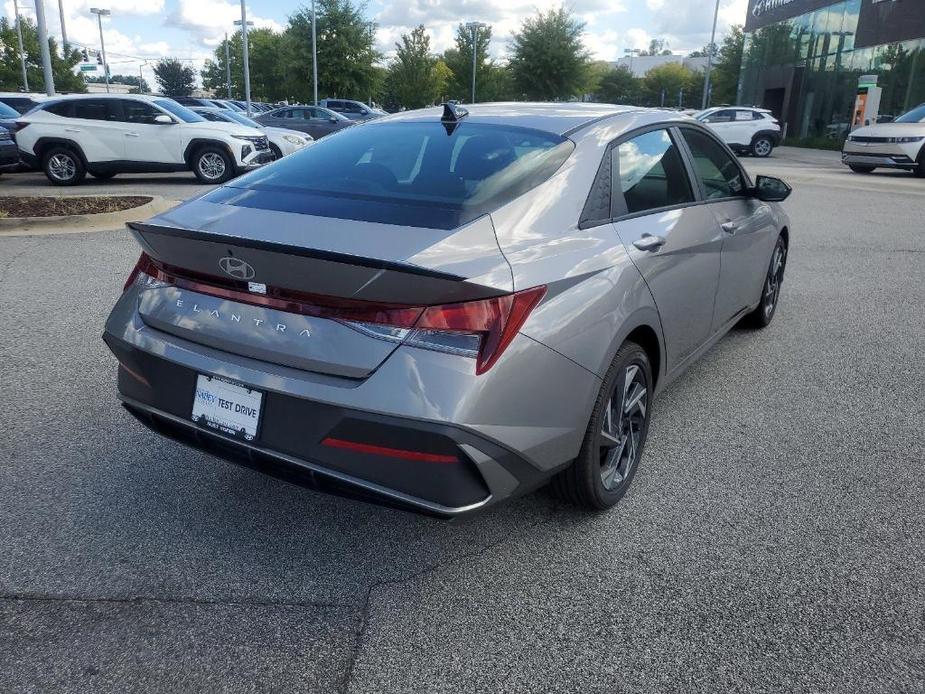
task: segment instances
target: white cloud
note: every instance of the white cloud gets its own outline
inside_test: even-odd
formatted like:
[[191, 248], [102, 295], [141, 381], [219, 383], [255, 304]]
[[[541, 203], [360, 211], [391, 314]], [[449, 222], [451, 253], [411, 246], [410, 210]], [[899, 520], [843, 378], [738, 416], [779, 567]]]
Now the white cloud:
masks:
[[[225, 32], [234, 32], [233, 21], [241, 19], [240, 4], [223, 0], [178, 0], [175, 12], [168, 17], [167, 24], [190, 32], [198, 43], [204, 46], [215, 46], [223, 39]], [[282, 31], [284, 27], [276, 20], [259, 16], [251, 13], [248, 6], [247, 20], [259, 28], [269, 28], [275, 31]]]

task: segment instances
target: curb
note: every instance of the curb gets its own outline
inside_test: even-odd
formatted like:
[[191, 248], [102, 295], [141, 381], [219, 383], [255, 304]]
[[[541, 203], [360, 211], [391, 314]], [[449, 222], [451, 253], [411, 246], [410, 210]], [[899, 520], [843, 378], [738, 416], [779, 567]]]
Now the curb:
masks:
[[144, 205], [120, 211], [107, 213], [26, 218], [0, 218], [0, 237], [31, 236], [119, 230], [126, 222], [146, 219], [166, 211], [180, 204], [180, 200], [167, 199], [159, 196], [151, 196], [152, 200]]

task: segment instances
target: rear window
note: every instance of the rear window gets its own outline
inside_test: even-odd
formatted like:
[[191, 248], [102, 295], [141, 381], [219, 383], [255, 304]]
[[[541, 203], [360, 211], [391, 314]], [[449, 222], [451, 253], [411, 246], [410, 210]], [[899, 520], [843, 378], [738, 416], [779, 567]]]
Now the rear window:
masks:
[[462, 225], [505, 204], [550, 178], [575, 148], [570, 140], [550, 133], [515, 127], [462, 122], [449, 134], [441, 123], [393, 123], [349, 128], [321, 140], [317, 144], [241, 178], [205, 196], [207, 200], [261, 208], [274, 209], [338, 218], [446, 229]]

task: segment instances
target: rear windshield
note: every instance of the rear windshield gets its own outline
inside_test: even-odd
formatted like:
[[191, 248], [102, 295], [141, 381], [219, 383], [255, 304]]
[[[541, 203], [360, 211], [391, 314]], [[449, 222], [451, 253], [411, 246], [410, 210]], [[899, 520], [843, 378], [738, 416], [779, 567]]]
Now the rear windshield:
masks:
[[449, 133], [440, 122], [388, 123], [350, 127], [320, 140], [313, 146], [240, 178], [208, 195], [206, 200], [262, 208], [283, 210], [337, 218], [446, 229], [457, 227], [497, 208], [550, 178], [575, 148], [571, 141], [553, 134], [517, 127], [468, 123], [464, 121]]

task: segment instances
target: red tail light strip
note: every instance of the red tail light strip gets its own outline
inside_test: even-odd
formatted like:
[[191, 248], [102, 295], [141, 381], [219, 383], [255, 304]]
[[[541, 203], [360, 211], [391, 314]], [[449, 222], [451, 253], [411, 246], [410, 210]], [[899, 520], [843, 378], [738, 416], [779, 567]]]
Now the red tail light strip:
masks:
[[296, 314], [354, 322], [387, 325], [399, 328], [473, 334], [481, 337], [475, 373], [481, 374], [489, 370], [513, 340], [530, 314], [546, 294], [546, 286], [541, 286], [498, 297], [429, 307], [371, 302], [316, 295], [269, 286], [265, 295], [248, 292], [246, 283], [175, 268], [162, 264], [143, 253], [126, 282], [126, 290], [142, 272], [158, 281], [200, 293], [245, 304], [257, 305]]
[[456, 463], [460, 461], [456, 456], [398, 449], [328, 437], [321, 441], [324, 446], [368, 454], [420, 462], [441, 463]]

